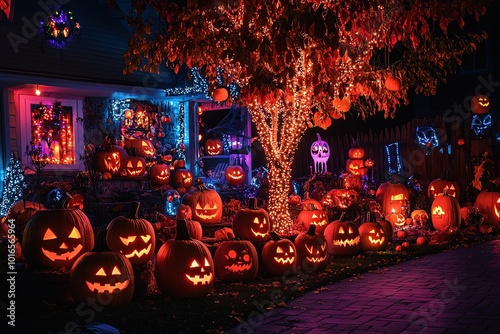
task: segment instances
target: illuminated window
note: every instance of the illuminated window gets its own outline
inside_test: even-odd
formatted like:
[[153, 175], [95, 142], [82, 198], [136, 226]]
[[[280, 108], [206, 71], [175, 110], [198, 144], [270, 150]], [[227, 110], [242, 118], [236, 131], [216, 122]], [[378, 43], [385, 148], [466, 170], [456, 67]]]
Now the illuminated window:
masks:
[[402, 170], [401, 157], [399, 148], [399, 144], [398, 142], [394, 142], [385, 146], [385, 155], [387, 170], [389, 175], [396, 174], [401, 174]]
[[[83, 165], [79, 158], [82, 153], [83, 147], [83, 137], [82, 122], [77, 122], [77, 115], [81, 115], [81, 101], [75, 100], [55, 99], [26, 96], [20, 96], [20, 120], [19, 127], [22, 161], [24, 165], [30, 165], [32, 161], [42, 161], [47, 164], [44, 170], [56, 170], [75, 171], [83, 169]], [[26, 155], [26, 151], [30, 151], [30, 156]]]

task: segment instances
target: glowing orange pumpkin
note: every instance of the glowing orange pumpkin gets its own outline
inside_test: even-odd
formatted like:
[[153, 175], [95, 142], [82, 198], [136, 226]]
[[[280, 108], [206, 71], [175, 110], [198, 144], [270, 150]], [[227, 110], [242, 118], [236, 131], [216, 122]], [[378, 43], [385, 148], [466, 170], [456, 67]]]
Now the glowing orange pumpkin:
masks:
[[399, 91], [401, 88], [401, 80], [398, 78], [391, 75], [390, 75], [386, 78], [385, 85], [386, 89], [390, 90], [391, 91]]
[[400, 214], [404, 214], [409, 208], [409, 191], [403, 184], [386, 182], [381, 184], [378, 188], [376, 192], [375, 197], [376, 201], [380, 203], [382, 207], [382, 211], [385, 216], [387, 216], [393, 213]]
[[170, 169], [168, 165], [164, 164], [156, 163], [151, 167], [149, 177], [150, 175], [150, 181], [152, 186], [156, 187], [160, 187], [163, 185], [167, 185], [170, 180]]
[[332, 102], [335, 109], [343, 113], [344, 113], [350, 110], [351, 106], [351, 102], [349, 98], [346, 96], [345, 96], [341, 99], [338, 97], [334, 98]]
[[350, 174], [358, 176], [366, 175], [367, 173], [367, 169], [364, 165], [364, 161], [361, 159], [348, 159], [346, 162], [346, 169]]
[[250, 241], [244, 240], [229, 240], [223, 242], [218, 246], [214, 256], [215, 274], [221, 281], [229, 282], [252, 281], [257, 277], [259, 263], [258, 256], [256, 249]]
[[472, 97], [471, 102], [471, 111], [475, 114], [485, 114], [489, 112], [491, 106], [489, 97], [486, 95], [477, 95]]
[[500, 227], [500, 192], [481, 191], [478, 195], [475, 202], [474, 206], [478, 208], [481, 213], [485, 215], [485, 223], [492, 226]]
[[360, 237], [358, 229], [352, 222], [344, 221], [345, 213], [344, 211], [338, 221], [334, 221], [327, 226], [324, 232], [324, 235], [327, 242], [327, 247], [328, 253], [337, 256], [352, 256], [358, 253], [360, 246]]
[[144, 158], [140, 157], [131, 156], [123, 160], [124, 165], [123, 167], [125, 171], [125, 175], [128, 177], [139, 177], [144, 175], [146, 171], [146, 162]]
[[264, 269], [270, 274], [274, 276], [280, 276], [287, 272], [291, 272], [295, 270], [297, 263], [297, 252], [294, 243], [287, 239], [282, 239], [273, 231], [269, 233], [272, 239], [264, 244], [261, 254], [262, 262]]
[[257, 198], [250, 198], [248, 208], [242, 208], [237, 211], [233, 219], [232, 227], [235, 235], [235, 237], [245, 239], [250, 241], [253, 243], [258, 243], [267, 241], [269, 237], [268, 233], [271, 228], [269, 215], [266, 210], [257, 206]]
[[427, 193], [428, 197], [433, 198], [437, 197], [440, 193], [445, 193], [458, 199], [460, 198], [460, 189], [458, 183], [456, 182], [443, 179], [435, 179], [429, 183]]
[[431, 208], [431, 215], [432, 223], [434, 227], [437, 231], [447, 231], [454, 230], [458, 229], [461, 223], [460, 207], [458, 202], [456, 198], [452, 196], [446, 195], [440, 195], [435, 198], [432, 203]]
[[361, 250], [366, 251], [381, 251], [386, 250], [388, 241], [387, 236], [381, 224], [374, 222], [366, 222], [361, 224], [359, 228]]
[[207, 188], [203, 182], [198, 178], [196, 188], [184, 194], [182, 198], [182, 203], [190, 206], [192, 211], [193, 219], [200, 222], [202, 224], [208, 224], [219, 223], [222, 217], [222, 200], [219, 194], [213, 189]]
[[87, 252], [78, 258], [71, 269], [69, 281], [71, 295], [77, 303], [83, 303], [92, 300], [101, 306], [114, 307], [126, 305], [130, 302], [134, 294], [135, 282], [134, 273], [130, 262], [124, 255], [114, 252]]
[[214, 101], [218, 102], [222, 102], [228, 99], [229, 97], [229, 93], [227, 89], [223, 87], [221, 87], [214, 90], [213, 97]]
[[327, 243], [324, 236], [316, 233], [316, 225], [310, 225], [307, 232], [298, 234], [294, 241], [294, 244], [297, 251], [297, 266], [304, 269], [309, 272], [324, 269], [327, 264]]
[[363, 159], [365, 155], [365, 152], [363, 148], [361, 147], [354, 147], [356, 148], [351, 148], [348, 153], [349, 158], [352, 159]]
[[223, 145], [221, 140], [216, 138], [210, 138], [206, 140], [205, 145], [205, 153], [212, 156], [215, 155], [219, 155], [223, 153]]
[[243, 185], [245, 182], [245, 174], [244, 170], [242, 166], [235, 165], [231, 165], [227, 167], [226, 166], [225, 174], [225, 178], [228, 185], [235, 186], [235, 187]]
[[310, 225], [316, 225], [316, 232], [322, 235], [324, 231], [329, 222], [327, 214], [321, 207], [318, 209], [313, 205], [309, 205], [299, 213], [297, 218], [297, 222], [303, 224], [306, 229], [308, 229]]
[[125, 148], [130, 150], [130, 149], [134, 148], [136, 151], [138, 156], [146, 158], [152, 158], [156, 155], [156, 151], [152, 142], [146, 139], [131, 139], [127, 138], [125, 141]]
[[121, 162], [120, 155], [116, 152], [101, 151], [96, 153], [95, 158], [95, 165], [97, 170], [102, 173], [108, 172], [112, 175], [118, 175], [120, 170]]

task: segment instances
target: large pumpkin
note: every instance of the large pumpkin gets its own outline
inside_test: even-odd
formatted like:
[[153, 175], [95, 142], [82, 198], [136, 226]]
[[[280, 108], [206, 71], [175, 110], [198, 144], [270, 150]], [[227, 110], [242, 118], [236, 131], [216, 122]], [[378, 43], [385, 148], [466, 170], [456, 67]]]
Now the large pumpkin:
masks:
[[427, 194], [429, 198], [435, 198], [440, 194], [445, 193], [458, 199], [460, 199], [460, 191], [458, 183], [453, 181], [442, 179], [435, 179], [429, 183], [428, 187]]
[[150, 179], [151, 185], [156, 187], [160, 187], [163, 185], [167, 185], [170, 180], [170, 169], [168, 165], [164, 164], [156, 163], [151, 167], [150, 172]]
[[171, 239], [164, 243], [158, 251], [156, 260], [155, 275], [158, 287], [162, 294], [178, 298], [192, 298], [205, 296], [211, 291], [214, 281], [214, 265], [212, 257], [206, 245], [200, 241], [191, 239], [184, 220], [177, 220], [177, 234], [175, 239]]
[[292, 272], [295, 270], [297, 263], [297, 252], [294, 243], [287, 239], [281, 239], [274, 231], [270, 231], [270, 235], [272, 239], [264, 244], [261, 255], [263, 267], [267, 272], [273, 276], [280, 276], [288, 272]]
[[500, 227], [500, 192], [481, 191], [478, 195], [475, 202], [474, 206], [478, 208], [481, 213], [485, 215], [485, 223], [492, 226]]
[[309, 272], [324, 269], [327, 264], [327, 243], [325, 238], [323, 235], [316, 233], [316, 225], [310, 225], [307, 232], [298, 234], [294, 241], [294, 244], [297, 251], [297, 266]]
[[388, 238], [381, 224], [374, 222], [366, 222], [360, 225], [359, 230], [360, 238], [361, 242], [360, 246], [362, 251], [382, 251], [387, 249]]
[[458, 229], [461, 223], [460, 207], [458, 202], [456, 198], [452, 196], [446, 195], [440, 195], [435, 198], [432, 203], [431, 208], [431, 215], [432, 223], [434, 227], [437, 231], [447, 231], [454, 230]]
[[222, 201], [220, 195], [214, 190], [206, 187], [204, 183], [199, 179], [195, 189], [184, 194], [182, 198], [182, 203], [190, 206], [192, 211], [193, 219], [200, 222], [202, 224], [210, 224], [219, 223], [222, 217]]
[[257, 198], [250, 198], [248, 208], [242, 208], [237, 211], [233, 219], [232, 228], [236, 237], [248, 240], [253, 243], [258, 243], [267, 241], [269, 236], [268, 233], [271, 228], [269, 215], [266, 210], [257, 206]]
[[405, 214], [407, 209], [409, 211], [409, 191], [403, 184], [386, 182], [381, 184], [377, 189], [375, 197], [376, 201], [380, 203], [382, 207], [382, 213], [387, 216], [393, 213], [400, 214]]
[[120, 216], [116, 217], [108, 224], [106, 236], [106, 242], [110, 250], [123, 254], [130, 261], [132, 265], [141, 265], [146, 263], [153, 257], [156, 243], [156, 237], [154, 229], [151, 223], [147, 219], [138, 218], [139, 202], [135, 202], [131, 207], [130, 213], [128, 217]]
[[221, 155], [223, 152], [223, 145], [221, 140], [217, 138], [210, 138], [206, 140], [205, 145], [205, 153], [208, 155], [212, 156], [217, 155]]
[[477, 95], [472, 97], [471, 102], [471, 111], [475, 114], [485, 114], [489, 112], [491, 106], [489, 97], [486, 95]]
[[79, 257], [72, 267], [70, 274], [69, 283], [71, 295], [77, 303], [86, 303], [90, 300], [94, 300], [98, 304], [103, 306], [114, 307], [127, 305], [132, 299], [134, 292], [135, 282], [133, 270], [130, 262], [124, 255], [114, 252], [109, 252], [88, 252]]
[[81, 211], [77, 209], [51, 209], [39, 211], [33, 215], [28, 222], [24, 231], [22, 243], [22, 248], [28, 265], [35, 267], [57, 268], [64, 267], [71, 267], [78, 257], [82, 254], [91, 250], [94, 246], [94, 236], [91, 224], [86, 215]]
[[245, 172], [242, 166], [236, 165], [231, 165], [226, 167], [225, 174], [225, 179], [228, 185], [237, 187], [245, 184]]
[[339, 220], [334, 221], [327, 226], [324, 232], [324, 234], [327, 244], [328, 253], [338, 257], [347, 256], [353, 256], [358, 253], [360, 246], [360, 237], [358, 229], [352, 222], [344, 221], [345, 212], [343, 212]]
[[253, 244], [247, 240], [229, 240], [220, 243], [214, 255], [215, 274], [221, 281], [228, 282], [251, 281], [257, 277], [259, 263], [257, 251]]
[[[389, 221], [384, 219], [383, 216], [377, 214], [377, 212], [372, 211], [368, 211], [366, 221], [369, 222], [375, 222], [379, 223], [382, 227], [385, 233], [386, 239], [387, 237], [387, 243], [392, 242], [393, 238], [393, 228], [394, 224], [393, 223]], [[405, 219], [403, 215], [403, 225], [405, 224], [406, 218]]]

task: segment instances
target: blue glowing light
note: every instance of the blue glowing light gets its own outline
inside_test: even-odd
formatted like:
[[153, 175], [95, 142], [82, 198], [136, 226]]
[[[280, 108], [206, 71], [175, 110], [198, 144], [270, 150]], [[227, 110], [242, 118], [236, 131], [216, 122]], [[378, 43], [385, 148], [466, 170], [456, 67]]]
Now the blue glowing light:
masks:
[[385, 150], [386, 154], [385, 153], [386, 162], [389, 174], [400, 174], [402, 170], [402, 167], [400, 155], [399, 144], [398, 142], [394, 142], [385, 146]]
[[490, 129], [492, 125], [492, 118], [490, 114], [486, 114], [488, 115], [474, 115], [472, 118], [471, 125], [471, 129], [475, 132], [476, 136], [480, 136], [484, 135], [486, 131]]

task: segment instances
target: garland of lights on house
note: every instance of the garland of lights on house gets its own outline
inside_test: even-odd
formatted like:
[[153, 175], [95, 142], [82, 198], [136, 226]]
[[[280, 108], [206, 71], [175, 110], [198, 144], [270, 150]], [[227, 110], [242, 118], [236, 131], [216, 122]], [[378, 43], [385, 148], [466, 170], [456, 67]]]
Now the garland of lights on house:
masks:
[[179, 105], [178, 125], [179, 127], [179, 138], [177, 144], [177, 148], [176, 152], [178, 157], [178, 159], [185, 159], [185, 149], [186, 151], [185, 142], [185, 117], [184, 113], [185, 109], [184, 102], [180, 102]]

